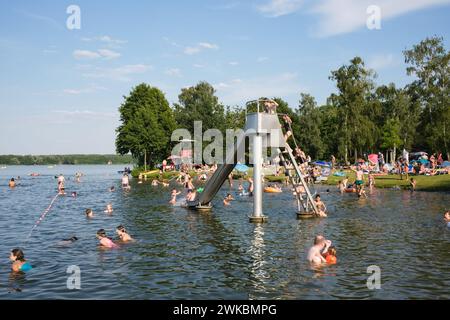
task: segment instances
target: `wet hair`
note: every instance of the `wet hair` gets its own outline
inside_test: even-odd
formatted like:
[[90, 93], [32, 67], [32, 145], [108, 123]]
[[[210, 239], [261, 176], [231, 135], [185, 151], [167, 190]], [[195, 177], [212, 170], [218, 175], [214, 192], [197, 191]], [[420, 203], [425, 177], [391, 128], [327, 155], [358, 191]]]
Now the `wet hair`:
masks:
[[72, 237], [67, 239], [63, 239], [63, 241], [69, 241], [73, 242], [78, 240], [79, 239], [75, 236]]
[[17, 248], [16, 248], [11, 251], [11, 252], [16, 259], [16, 260], [21, 261], [25, 261], [24, 254], [22, 250]]
[[325, 240], [325, 238], [323, 236], [319, 235], [317, 235], [314, 240], [314, 245], [320, 244], [324, 242]]
[[13, 179], [12, 177], [10, 181], [15, 181], [14, 177]]
[[315, 199], [320, 198], [320, 194], [317, 194], [315, 197]]
[[98, 236], [102, 237], [106, 237], [106, 233], [104, 229], [99, 229], [96, 234]]
[[89, 214], [93, 213], [92, 209], [89, 208], [85, 210], [86, 215], [90, 215]]
[[124, 226], [122, 225], [120, 225], [115, 229], [122, 232], [126, 232], [126, 230]]
[[331, 255], [336, 256], [336, 248], [334, 246], [330, 246], [327, 252], [327, 253]]

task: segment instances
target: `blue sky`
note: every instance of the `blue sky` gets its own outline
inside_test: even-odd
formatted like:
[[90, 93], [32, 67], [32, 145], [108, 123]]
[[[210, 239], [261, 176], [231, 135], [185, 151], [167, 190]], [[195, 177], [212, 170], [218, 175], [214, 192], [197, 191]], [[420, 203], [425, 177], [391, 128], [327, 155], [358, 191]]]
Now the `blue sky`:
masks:
[[[117, 110], [125, 95], [138, 83], [146, 82], [163, 90], [171, 103], [176, 102], [181, 88], [193, 85], [202, 79], [214, 85], [222, 102], [227, 105], [242, 105], [248, 100], [262, 96], [277, 96], [287, 100], [292, 107], [297, 107], [300, 92], [310, 93], [322, 104], [335, 88], [328, 78], [331, 70], [335, 70], [358, 54], [378, 73], [377, 84], [393, 82], [400, 87], [411, 81], [406, 75], [402, 51], [428, 36], [436, 35], [443, 36], [447, 48], [449, 37], [450, 0], [301, 0], [199, 1], [76, 1], [1, 1], [0, 9], [0, 154], [29, 154], [114, 153], [115, 128], [119, 125]], [[67, 7], [73, 3], [81, 8], [81, 30], [70, 30], [66, 27]], [[377, 5], [381, 11], [381, 30], [369, 30], [366, 25], [368, 15], [366, 10], [369, 5]]]

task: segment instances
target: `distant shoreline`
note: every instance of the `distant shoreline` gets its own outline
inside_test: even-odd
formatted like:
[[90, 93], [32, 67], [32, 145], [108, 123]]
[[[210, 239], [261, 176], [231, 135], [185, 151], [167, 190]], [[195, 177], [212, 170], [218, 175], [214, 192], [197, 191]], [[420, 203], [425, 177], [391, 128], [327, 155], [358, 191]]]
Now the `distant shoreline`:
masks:
[[0, 155], [0, 166], [17, 165], [91, 165], [89, 164], [96, 165], [102, 164], [103, 165], [111, 164], [116, 165], [133, 163], [133, 159], [131, 155], [124, 155], [124, 156], [113, 154], [72, 154], [68, 155]]

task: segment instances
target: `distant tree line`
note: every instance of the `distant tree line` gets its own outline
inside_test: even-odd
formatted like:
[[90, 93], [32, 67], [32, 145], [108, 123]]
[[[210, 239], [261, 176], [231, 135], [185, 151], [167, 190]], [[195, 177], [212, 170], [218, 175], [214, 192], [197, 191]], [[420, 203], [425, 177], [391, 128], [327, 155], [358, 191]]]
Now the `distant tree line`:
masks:
[[[355, 57], [336, 70], [331, 71], [329, 79], [335, 83], [337, 91], [329, 96], [325, 105], [318, 105], [314, 97], [307, 93], [300, 93], [298, 106], [290, 106], [280, 98], [274, 98], [279, 104], [277, 112], [288, 114], [293, 121], [294, 136], [302, 149], [314, 159], [329, 159], [333, 154], [337, 159], [348, 163], [366, 154], [377, 152], [388, 153], [390, 159], [395, 159], [399, 149], [405, 148], [411, 151], [441, 152], [448, 160], [450, 151], [450, 96], [449, 92], [450, 64], [450, 52], [444, 47], [443, 38], [435, 36], [424, 40], [403, 52], [407, 67], [406, 72], [411, 78], [412, 82], [401, 88], [392, 83], [378, 86], [375, 82], [377, 74], [367, 67], [361, 57]], [[173, 145], [169, 142], [172, 131], [176, 128], [185, 128], [193, 132], [194, 121], [203, 121], [203, 132], [213, 127], [224, 132], [228, 128], [243, 128], [245, 121], [245, 110], [243, 106], [224, 106], [215, 94], [215, 89], [208, 82], [201, 82], [194, 86], [182, 89], [177, 102], [171, 108], [163, 93], [159, 89], [146, 84], [141, 84], [131, 90], [119, 109], [122, 123], [117, 129], [116, 147], [119, 154], [126, 154], [130, 152], [140, 165], [146, 160], [151, 165], [161, 161], [168, 156]]]
[[63, 164], [70, 165], [93, 164], [107, 164], [110, 162], [113, 164], [129, 164], [133, 162], [133, 157], [130, 155], [101, 155], [92, 154], [88, 155], [0, 155], [0, 164], [3, 165], [59, 165]]

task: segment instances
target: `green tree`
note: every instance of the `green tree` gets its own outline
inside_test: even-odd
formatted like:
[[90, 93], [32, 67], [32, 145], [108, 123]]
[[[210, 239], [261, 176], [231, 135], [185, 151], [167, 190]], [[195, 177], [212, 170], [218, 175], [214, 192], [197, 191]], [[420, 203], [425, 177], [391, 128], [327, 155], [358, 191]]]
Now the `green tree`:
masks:
[[400, 124], [398, 120], [396, 119], [389, 119], [385, 124], [383, 127], [382, 142], [381, 146], [384, 148], [391, 150], [391, 161], [395, 161], [395, 157], [396, 150], [401, 143], [402, 141], [400, 138]]
[[133, 88], [129, 95], [124, 97], [124, 101], [119, 109], [121, 125], [117, 128], [116, 147], [118, 153], [122, 155], [126, 154], [130, 152], [140, 165], [144, 164], [144, 159], [147, 158], [147, 164], [153, 165], [158, 162], [166, 158], [170, 153], [171, 148], [170, 139], [172, 132], [176, 127], [175, 120], [173, 116], [173, 112], [163, 93], [157, 88], [156, 88], [143, 83]]
[[409, 50], [404, 50], [405, 62], [409, 65], [407, 68], [407, 74], [416, 77], [416, 80], [410, 84], [409, 88], [411, 92], [415, 92], [414, 96], [420, 104], [423, 110], [420, 124], [422, 141], [430, 152], [441, 151], [447, 154], [447, 158], [450, 158], [450, 90], [449, 86], [450, 74], [450, 52], [445, 49], [443, 42], [443, 38], [435, 36], [431, 38], [427, 38]]
[[202, 130], [203, 132], [209, 129], [217, 129], [224, 132], [225, 128], [225, 114], [223, 105], [219, 103], [218, 97], [215, 94], [215, 90], [208, 82], [200, 82], [195, 86], [187, 88], [183, 88], [178, 97], [179, 103], [174, 104], [175, 118], [179, 128], [184, 128], [188, 130], [193, 134], [194, 130], [194, 121], [202, 121]]
[[361, 153], [374, 145], [377, 129], [371, 117], [373, 107], [371, 97], [374, 86], [373, 79], [375, 75], [373, 71], [366, 68], [363, 61], [360, 57], [356, 57], [351, 60], [349, 65], [345, 65], [336, 70], [331, 72], [330, 80], [336, 81], [338, 94], [332, 94], [329, 99], [332, 104], [338, 108], [338, 119], [341, 124], [339, 127], [339, 138], [338, 143], [340, 152], [343, 156], [346, 163], [348, 162], [348, 157], [350, 150], [354, 149], [355, 162], [358, 155], [358, 150]]
[[310, 155], [314, 159], [318, 159], [322, 157], [324, 152], [324, 145], [322, 141], [320, 129], [321, 127], [321, 113], [313, 96], [301, 92], [301, 98], [299, 103], [298, 116], [298, 121], [300, 129], [299, 142], [306, 154]]

